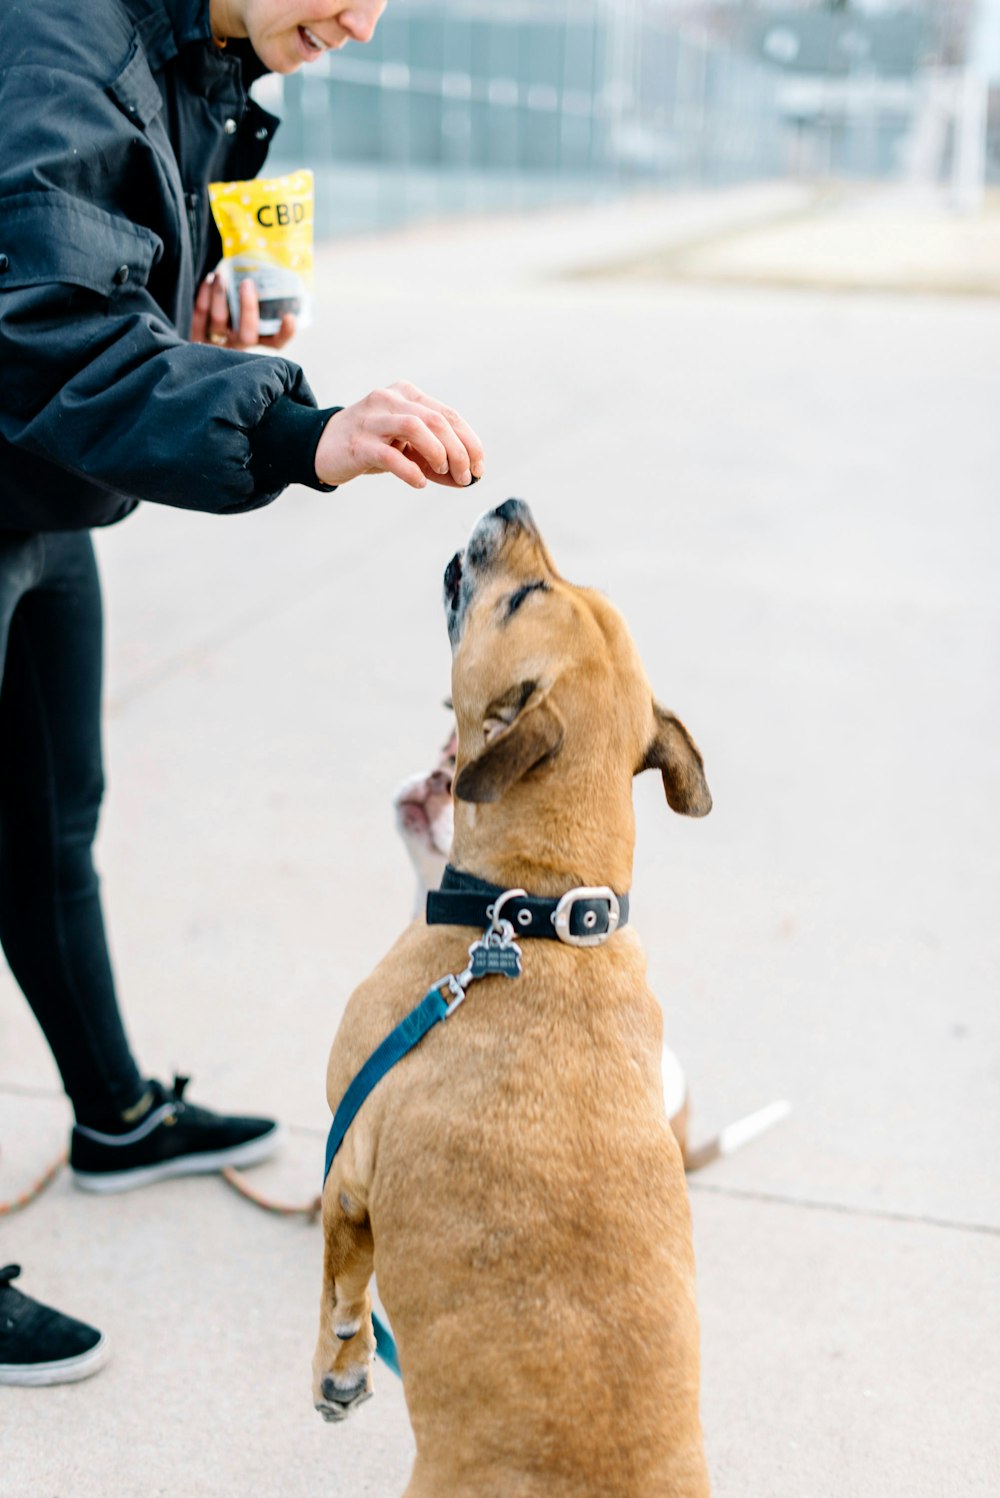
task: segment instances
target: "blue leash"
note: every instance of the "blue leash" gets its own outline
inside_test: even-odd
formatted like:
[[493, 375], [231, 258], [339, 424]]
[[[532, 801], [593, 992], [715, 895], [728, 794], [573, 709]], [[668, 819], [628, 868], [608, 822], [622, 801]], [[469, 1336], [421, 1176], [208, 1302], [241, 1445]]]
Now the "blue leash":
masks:
[[372, 1319], [377, 1355], [382, 1361], [397, 1377], [402, 1378], [397, 1349], [394, 1338], [385, 1323], [373, 1311]]
[[381, 1043], [364, 1064], [347, 1089], [333, 1118], [327, 1139], [324, 1178], [324, 1187], [335, 1157], [350, 1125], [366, 1099], [383, 1076], [422, 1039], [424, 1035], [448, 1014], [450, 1007], [441, 992], [439, 983], [431, 989], [420, 1002]]
[[[466, 994], [460, 979], [452, 977], [441, 980], [380, 1044], [353, 1079], [338, 1106], [330, 1127], [326, 1148], [324, 1187], [335, 1157], [354, 1118], [375, 1086], [398, 1061], [419, 1043], [427, 1032], [451, 1013]], [[397, 1377], [402, 1377], [395, 1341], [387, 1326], [374, 1312], [372, 1318], [377, 1355]], [[441, 992], [442, 984], [450, 984], [455, 995], [450, 1003]]]

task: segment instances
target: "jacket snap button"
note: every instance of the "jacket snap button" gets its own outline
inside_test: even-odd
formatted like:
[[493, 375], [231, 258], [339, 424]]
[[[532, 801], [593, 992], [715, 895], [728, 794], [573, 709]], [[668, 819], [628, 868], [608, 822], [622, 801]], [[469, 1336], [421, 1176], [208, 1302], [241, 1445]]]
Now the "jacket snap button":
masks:
[[230, 117], [225, 120], [223, 129], [227, 135], [232, 135], [236, 132], [237, 128], [236, 120]]
[[255, 135], [258, 140], [265, 140], [268, 135], [268, 131], [266, 127], [260, 127], [256, 130]]
[[130, 272], [128, 265], [121, 265], [114, 274], [113, 280], [116, 285], [123, 285], [128, 281]]
[[4, 253], [0, 253], [0, 273], [6, 272], [10, 266], [9, 256]]

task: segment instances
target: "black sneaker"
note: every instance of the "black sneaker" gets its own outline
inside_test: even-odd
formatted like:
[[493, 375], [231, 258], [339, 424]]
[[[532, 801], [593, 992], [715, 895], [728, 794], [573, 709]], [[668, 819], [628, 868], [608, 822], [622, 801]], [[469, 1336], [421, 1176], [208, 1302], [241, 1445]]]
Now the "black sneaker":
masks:
[[73, 1127], [69, 1162], [76, 1185], [87, 1190], [107, 1193], [124, 1191], [168, 1177], [221, 1171], [224, 1167], [250, 1165], [268, 1158], [282, 1142], [283, 1130], [271, 1119], [220, 1115], [182, 1100], [188, 1078], [177, 1077], [171, 1090], [151, 1081], [152, 1104], [139, 1123], [127, 1133], [109, 1135], [79, 1124]]
[[109, 1349], [107, 1338], [96, 1329], [35, 1301], [12, 1287], [10, 1282], [20, 1275], [20, 1266], [12, 1264], [0, 1269], [0, 1384], [36, 1386], [76, 1381], [94, 1374], [107, 1360]]

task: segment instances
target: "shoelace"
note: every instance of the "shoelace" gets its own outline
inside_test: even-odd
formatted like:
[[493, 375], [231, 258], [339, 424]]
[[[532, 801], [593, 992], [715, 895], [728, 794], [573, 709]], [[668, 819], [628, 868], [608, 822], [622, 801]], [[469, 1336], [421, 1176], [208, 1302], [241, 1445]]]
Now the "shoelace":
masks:
[[165, 1105], [173, 1106], [175, 1116], [185, 1111], [189, 1105], [184, 1103], [183, 1096], [186, 1088], [191, 1080], [188, 1076], [175, 1074], [172, 1086], [168, 1088], [161, 1083], [153, 1081], [151, 1088], [153, 1096], [151, 1109]]

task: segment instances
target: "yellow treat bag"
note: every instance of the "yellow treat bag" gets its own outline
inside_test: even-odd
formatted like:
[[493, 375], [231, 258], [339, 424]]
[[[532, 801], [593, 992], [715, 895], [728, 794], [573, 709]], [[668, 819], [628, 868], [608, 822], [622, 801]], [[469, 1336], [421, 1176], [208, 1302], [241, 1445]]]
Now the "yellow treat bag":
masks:
[[260, 334], [278, 333], [284, 314], [293, 313], [300, 329], [310, 323], [313, 268], [314, 183], [312, 170], [302, 170], [278, 177], [208, 184], [213, 214], [222, 239], [224, 257], [219, 269], [226, 285], [233, 328], [239, 324], [239, 283], [249, 277], [256, 284], [260, 305]]

